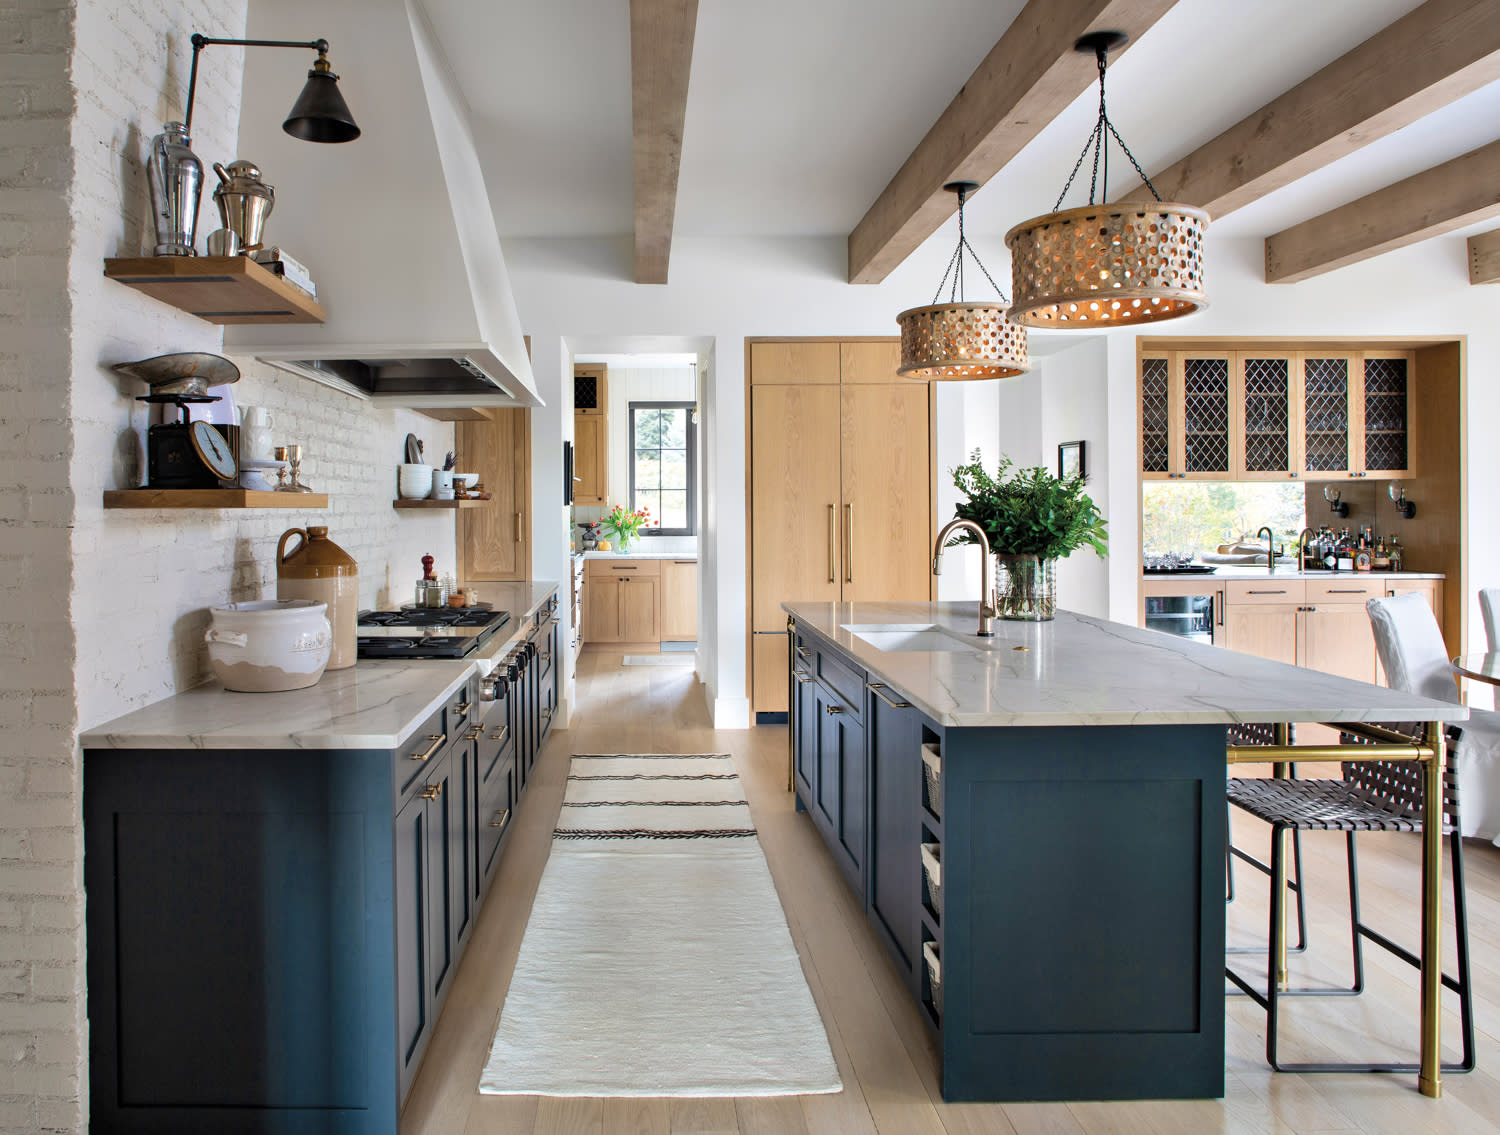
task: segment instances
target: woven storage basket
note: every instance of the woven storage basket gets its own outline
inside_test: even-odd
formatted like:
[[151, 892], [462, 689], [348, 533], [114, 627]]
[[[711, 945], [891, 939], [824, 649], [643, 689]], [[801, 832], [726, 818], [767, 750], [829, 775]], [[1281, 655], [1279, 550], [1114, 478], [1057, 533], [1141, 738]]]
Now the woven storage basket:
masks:
[[928, 809], [935, 815], [941, 817], [941, 771], [942, 761], [937, 745], [928, 743], [922, 745], [922, 761], [924, 778], [925, 802]]
[[924, 842], [921, 846], [921, 860], [929, 897], [929, 905], [940, 918], [942, 913], [941, 892], [941, 870], [940, 845], [936, 842]]
[[923, 943], [923, 956], [929, 977], [931, 1005], [940, 1018], [943, 1012], [941, 968], [937, 942], [929, 940]]

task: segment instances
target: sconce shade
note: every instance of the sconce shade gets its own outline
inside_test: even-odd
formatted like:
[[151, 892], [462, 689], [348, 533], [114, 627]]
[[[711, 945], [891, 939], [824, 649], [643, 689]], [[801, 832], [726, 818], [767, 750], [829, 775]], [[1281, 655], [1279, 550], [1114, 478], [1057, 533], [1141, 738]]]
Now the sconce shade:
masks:
[[322, 143], [342, 143], [357, 139], [361, 133], [337, 85], [338, 76], [331, 71], [326, 61], [320, 58], [308, 73], [307, 81], [283, 125], [285, 133], [301, 140]]
[[1014, 300], [1009, 313], [1014, 322], [1029, 326], [1059, 328], [1139, 324], [1185, 316], [1208, 305], [1203, 285], [1203, 243], [1210, 216], [1200, 209], [1173, 202], [1123, 203], [1092, 205], [1033, 218], [1011, 229], [1004, 238], [1012, 254]]
[[1007, 319], [1007, 309], [1001, 305], [959, 302], [908, 309], [896, 316], [901, 332], [901, 364], [897, 373], [906, 378], [933, 380], [979, 380], [1012, 377], [1029, 371], [1026, 332]]

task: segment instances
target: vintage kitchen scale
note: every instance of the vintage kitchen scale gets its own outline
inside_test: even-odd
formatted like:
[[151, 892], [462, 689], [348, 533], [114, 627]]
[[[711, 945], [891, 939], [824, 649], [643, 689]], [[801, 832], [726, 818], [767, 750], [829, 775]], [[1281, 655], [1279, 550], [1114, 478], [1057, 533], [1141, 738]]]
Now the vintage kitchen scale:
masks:
[[148, 489], [217, 489], [222, 481], [233, 481], [239, 469], [231, 440], [211, 422], [189, 420], [189, 406], [222, 401], [221, 397], [207, 394], [208, 387], [236, 382], [241, 374], [233, 363], [219, 355], [194, 352], [165, 355], [137, 362], [116, 365], [113, 369], [148, 383], [152, 392], [136, 399], [151, 404], [177, 406], [178, 420], [149, 426], [147, 433]]

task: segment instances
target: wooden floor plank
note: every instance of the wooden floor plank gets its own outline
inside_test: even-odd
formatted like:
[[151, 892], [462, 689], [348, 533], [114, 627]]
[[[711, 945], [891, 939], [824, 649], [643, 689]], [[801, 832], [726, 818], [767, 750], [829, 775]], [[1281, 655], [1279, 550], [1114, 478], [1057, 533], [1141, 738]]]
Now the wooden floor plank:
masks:
[[[580, 658], [573, 729], [553, 732], [515, 819], [500, 866], [402, 1118], [401, 1135], [550, 1135], [735, 1131], [750, 1135], [1196, 1135], [1200, 1132], [1299, 1135], [1500, 1132], [1500, 850], [1472, 840], [1465, 849], [1476, 980], [1480, 1071], [1468, 1076], [1446, 1074], [1440, 1101], [1418, 1096], [1411, 1076], [1273, 1074], [1264, 1063], [1265, 1013], [1242, 997], [1227, 1003], [1225, 1100], [949, 1105], [940, 1100], [937, 1049], [861, 909], [805, 815], [797, 815], [786, 787], [786, 732], [780, 727], [715, 732], [701, 685], [688, 668], [622, 667], [618, 652], [586, 650]], [[829, 1095], [722, 1100], [563, 1099], [480, 1095], [475, 1089], [524, 935], [573, 752], [728, 752], [735, 760], [807, 980], [825, 1025], [845, 1090]], [[1360, 999], [1301, 999], [1286, 1011], [1284, 1044], [1309, 1055], [1343, 1059], [1373, 1047], [1415, 1051], [1417, 992], [1413, 970], [1367, 947], [1370, 991]], [[1294, 964], [1303, 976], [1332, 981], [1349, 969], [1342, 840], [1323, 835], [1305, 843], [1313, 950]], [[1361, 897], [1367, 919], [1415, 941], [1419, 844], [1415, 837], [1381, 835], [1360, 839]], [[1253, 943], [1265, 940], [1266, 879], [1240, 864], [1236, 874], [1238, 898], [1226, 912], [1232, 937]], [[1264, 826], [1235, 819], [1235, 839], [1265, 849]], [[1444, 1012], [1445, 1048], [1456, 1051], [1457, 1017], [1449, 994]], [[1264, 973], [1264, 960], [1244, 956], [1235, 963]], [[1453, 959], [1451, 923], [1445, 929], [1445, 953]]]

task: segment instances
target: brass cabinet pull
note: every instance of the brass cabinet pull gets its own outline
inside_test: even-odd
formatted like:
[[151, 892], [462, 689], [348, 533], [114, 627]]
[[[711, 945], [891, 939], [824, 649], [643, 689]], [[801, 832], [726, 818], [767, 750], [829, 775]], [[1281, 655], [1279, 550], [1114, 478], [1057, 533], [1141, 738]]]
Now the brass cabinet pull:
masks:
[[549, 662], [552, 658], [552, 651], [548, 650], [539, 654], [539, 656], [542, 662]]
[[811, 652], [805, 647], [799, 645], [795, 648], [798, 655], [803, 658], [811, 658]]
[[611, 566], [610, 572], [635, 571], [639, 570], [637, 565], [625, 566], [617, 566]]
[[490, 740], [503, 743], [508, 736], [509, 732], [509, 726], [504, 726], [491, 735]]
[[829, 704], [825, 707], [827, 715], [838, 715], [846, 713], [845, 709], [841, 706], [833, 704]]
[[430, 784], [425, 787], [420, 794], [421, 798], [428, 801], [435, 801], [441, 794], [442, 788], [441, 784]]
[[891, 708], [911, 708], [911, 702], [894, 700], [883, 691], [888, 688], [883, 683], [867, 683], [866, 688], [875, 694]]
[[845, 562], [845, 581], [852, 584], [854, 580], [853, 568], [854, 550], [854, 509], [852, 503], [846, 503]]
[[554, 710], [549, 707], [543, 707], [540, 712], [542, 717], [546, 720], [550, 720], [553, 715]]
[[523, 535], [522, 531], [523, 521], [523, 515], [520, 511], [515, 514], [515, 541], [518, 545], [523, 542]]
[[809, 676], [797, 671], [793, 671], [793, 676], [796, 682], [800, 684], [804, 684], [812, 680]]
[[1365, 588], [1354, 588], [1350, 589], [1328, 589], [1327, 594], [1356, 594], [1361, 595], [1369, 593], [1369, 589]]
[[830, 584], [837, 582], [835, 569], [836, 549], [835, 524], [835, 504], [828, 504], [828, 580]]
[[482, 735], [483, 731], [482, 726], [474, 724], [471, 728], [469, 733], [465, 736], [465, 740], [470, 741], [475, 741]]
[[490, 826], [498, 828], [506, 826], [511, 811], [507, 809], [495, 813], [496, 818], [492, 820]]
[[697, 562], [696, 560], [675, 560], [674, 563], [680, 566], [695, 566]]
[[1268, 594], [1287, 594], [1286, 589], [1264, 589], [1260, 590], [1250, 589], [1246, 593], [1255, 595]]
[[445, 734], [429, 735], [431, 744], [427, 750], [419, 754], [413, 754], [410, 759], [420, 762], [425, 761], [434, 755], [447, 739]]

